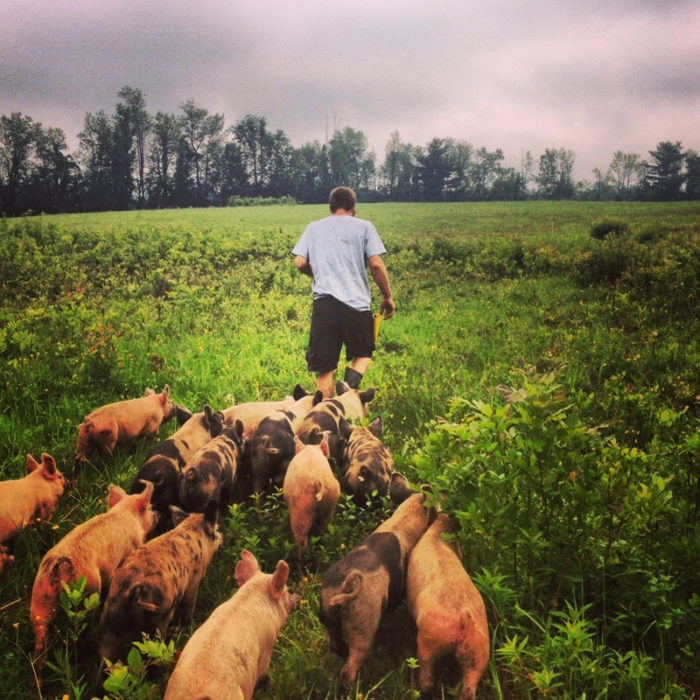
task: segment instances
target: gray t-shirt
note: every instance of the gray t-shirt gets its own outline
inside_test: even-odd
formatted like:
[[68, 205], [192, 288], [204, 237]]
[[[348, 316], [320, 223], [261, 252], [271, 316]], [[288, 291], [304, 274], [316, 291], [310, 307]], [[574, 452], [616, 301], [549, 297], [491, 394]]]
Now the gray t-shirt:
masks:
[[369, 221], [346, 215], [332, 215], [309, 224], [291, 253], [302, 256], [309, 261], [313, 274], [313, 282], [312, 289], [315, 297], [329, 295], [357, 310], [369, 310], [371, 298], [368, 278], [366, 271], [366, 260], [372, 256], [387, 253], [385, 248], [374, 225]]

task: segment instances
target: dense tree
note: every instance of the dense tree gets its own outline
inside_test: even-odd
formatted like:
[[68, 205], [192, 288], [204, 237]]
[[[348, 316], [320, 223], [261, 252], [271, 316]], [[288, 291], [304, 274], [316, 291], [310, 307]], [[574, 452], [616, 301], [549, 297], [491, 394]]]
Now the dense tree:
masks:
[[0, 116], [0, 209], [10, 214], [19, 214], [25, 207], [22, 201], [24, 188], [28, 181], [30, 170], [32, 152], [42, 127], [29, 117], [16, 112], [8, 116]]
[[330, 177], [332, 185], [346, 184], [365, 195], [374, 189], [375, 163], [375, 158], [373, 153], [369, 151], [367, 138], [362, 131], [356, 130], [346, 126], [343, 130], [336, 130], [330, 141], [328, 150]]
[[617, 199], [626, 199], [630, 198], [644, 175], [644, 165], [639, 155], [635, 153], [625, 153], [619, 150], [615, 152], [609, 167], [609, 172], [614, 180]]
[[76, 207], [80, 173], [77, 164], [66, 152], [68, 147], [63, 130], [57, 128], [39, 129], [35, 145], [35, 164], [32, 174], [29, 198], [33, 207], [38, 211], [47, 212], [73, 211]]
[[151, 127], [151, 118], [146, 110], [144, 97], [141, 91], [125, 85], [117, 95], [124, 101], [118, 104], [117, 113], [124, 121], [125, 128], [134, 151], [131, 158], [136, 167], [136, 187], [138, 204], [141, 208], [145, 203], [146, 180], [146, 159], [147, 137]]
[[489, 198], [489, 190], [500, 171], [500, 165], [504, 157], [503, 151], [500, 148], [490, 153], [486, 148], [482, 147], [474, 152], [470, 167], [470, 172], [472, 184], [471, 198], [477, 200], [484, 200]]
[[182, 134], [179, 149], [186, 152], [180, 154], [176, 167], [189, 169], [180, 173], [180, 185], [190, 182], [194, 203], [204, 205], [208, 203], [210, 184], [207, 177], [216, 170], [212, 161], [221, 149], [221, 142], [223, 137], [224, 119], [223, 114], [209, 114], [208, 110], [197, 106], [193, 100], [189, 100], [181, 106], [182, 112], [180, 123]]
[[686, 154], [686, 195], [688, 199], [696, 200], [700, 198], [700, 154], [690, 149]]
[[540, 196], [547, 199], [563, 199], [572, 198], [576, 192], [572, 176], [575, 157], [573, 152], [565, 149], [546, 149], [539, 162], [539, 171], [536, 179], [539, 189]]
[[444, 201], [446, 197], [447, 186], [453, 170], [450, 158], [448, 142], [444, 139], [434, 138], [428, 144], [426, 148], [417, 154], [418, 168], [418, 175], [421, 185], [421, 195], [427, 201]]
[[102, 109], [95, 114], [87, 113], [84, 119], [83, 129], [78, 135], [80, 145], [79, 157], [83, 170], [83, 200], [86, 209], [100, 211], [118, 208], [120, 203], [116, 193], [118, 189], [115, 180], [114, 156], [115, 152], [115, 136], [112, 121]]
[[149, 200], [153, 205], [163, 207], [171, 205], [174, 191], [174, 167], [177, 149], [181, 136], [181, 129], [180, 122], [174, 114], [167, 114], [159, 111], [152, 122], [149, 152], [149, 163], [148, 178]]
[[646, 166], [645, 183], [645, 189], [648, 197], [655, 200], [675, 200], [680, 198], [684, 177], [682, 170], [685, 156], [680, 142], [672, 142], [668, 141], [659, 143], [654, 151], [649, 151], [650, 159]]
[[341, 183], [354, 187], [363, 201], [454, 201], [515, 200], [535, 196], [547, 198], [627, 199], [642, 198], [663, 200], [700, 198], [700, 159], [695, 151], [683, 152], [680, 142], [660, 142], [645, 162], [638, 154], [616, 151], [607, 169], [593, 168], [593, 182], [573, 182], [574, 152], [563, 149], [547, 149], [537, 164], [528, 150], [522, 155], [519, 169], [504, 166], [502, 149], [488, 150], [463, 140], [434, 138], [422, 148], [403, 142], [398, 131], [391, 132], [380, 168], [362, 130], [337, 126], [323, 145], [315, 140], [295, 149], [283, 131], [270, 132], [265, 117], [249, 114], [227, 130], [223, 118], [188, 100], [177, 114], [149, 115], [142, 90], [125, 85], [119, 92], [114, 114], [86, 113], [76, 154], [68, 154], [65, 134], [60, 129], [44, 128], [19, 112], [0, 117], [0, 214], [18, 214], [28, 211], [55, 211], [125, 209], [134, 206], [201, 206], [226, 204], [233, 195], [282, 197], [290, 194], [300, 202], [326, 202], [330, 188]]

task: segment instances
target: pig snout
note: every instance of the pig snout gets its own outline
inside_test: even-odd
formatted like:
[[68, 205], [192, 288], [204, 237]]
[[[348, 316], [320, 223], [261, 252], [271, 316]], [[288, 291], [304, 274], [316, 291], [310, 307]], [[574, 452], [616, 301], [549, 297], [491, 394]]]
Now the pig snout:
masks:
[[289, 603], [288, 605], [289, 613], [293, 612], [299, 609], [301, 600], [299, 594], [289, 594]]

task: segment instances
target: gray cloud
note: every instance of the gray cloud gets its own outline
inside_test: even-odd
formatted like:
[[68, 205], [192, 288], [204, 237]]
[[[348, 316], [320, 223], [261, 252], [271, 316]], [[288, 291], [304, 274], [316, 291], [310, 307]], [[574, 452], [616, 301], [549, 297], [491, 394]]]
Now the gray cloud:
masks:
[[577, 153], [577, 176], [589, 178], [592, 167], [606, 167], [617, 148], [645, 154], [661, 140], [674, 139], [697, 149], [697, 119], [700, 109], [700, 8], [687, 1], [594, 0], [584, 3], [545, 1], [536, 3], [502, 0], [487, 4], [463, 0], [392, 0], [331, 4], [319, 0], [239, 2], [232, 0], [200, 0], [199, 4], [176, 0], [104, 0], [100, 2], [24, 0], [21, 12], [3, 12], [6, 19], [0, 51], [0, 114], [21, 111], [48, 126], [63, 127], [73, 147], [86, 112], [112, 111], [123, 84], [141, 88], [150, 111], [176, 111], [189, 97], [213, 112], [224, 113], [228, 126], [249, 112], [265, 116], [271, 128], [284, 130], [295, 146], [314, 139], [322, 141], [335, 124], [363, 130], [381, 160], [390, 132], [397, 129], [404, 140], [422, 146], [434, 137], [452, 137], [490, 148], [504, 148], [507, 164], [518, 165], [522, 152], [529, 149], [536, 158], [547, 147], [565, 147]]

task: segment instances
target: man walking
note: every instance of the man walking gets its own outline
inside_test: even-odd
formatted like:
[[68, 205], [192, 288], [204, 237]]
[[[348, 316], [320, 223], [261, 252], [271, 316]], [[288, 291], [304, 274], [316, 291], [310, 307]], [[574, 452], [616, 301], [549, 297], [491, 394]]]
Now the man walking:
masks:
[[345, 371], [344, 379], [352, 388], [357, 388], [370, 363], [375, 347], [369, 283], [366, 270], [367, 265], [382, 295], [379, 311], [388, 319], [394, 314], [395, 309], [387, 273], [382, 257], [386, 250], [375, 227], [370, 221], [355, 218], [356, 194], [348, 187], [338, 187], [331, 191], [329, 200], [331, 215], [308, 225], [292, 252], [299, 271], [312, 277], [313, 303], [309, 343], [306, 355], [308, 369], [317, 374], [317, 389], [321, 390], [325, 398], [332, 396], [334, 391], [334, 376], [343, 343], [346, 348], [346, 357], [350, 364]]

